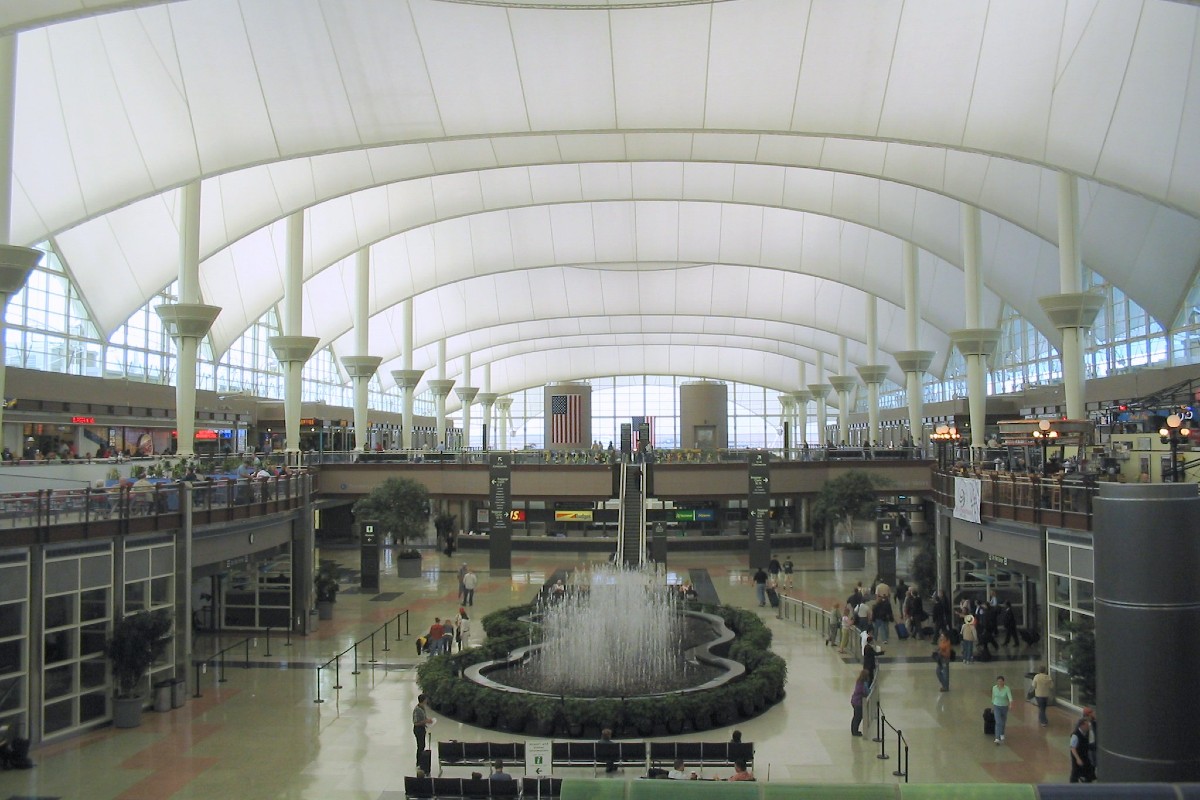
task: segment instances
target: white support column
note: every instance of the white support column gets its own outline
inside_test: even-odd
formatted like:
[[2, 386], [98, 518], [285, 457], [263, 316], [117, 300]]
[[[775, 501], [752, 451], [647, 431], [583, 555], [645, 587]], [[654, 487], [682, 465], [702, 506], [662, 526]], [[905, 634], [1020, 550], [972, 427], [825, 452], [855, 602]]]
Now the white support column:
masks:
[[302, 381], [302, 368], [314, 351], [319, 338], [302, 336], [304, 212], [297, 210], [286, 219], [286, 253], [282, 328], [283, 335], [270, 338], [269, 344], [285, 372], [285, 449], [291, 462], [299, 464]]
[[162, 321], [167, 334], [172, 337], [177, 353], [176, 407], [177, 455], [187, 460], [194, 456], [196, 409], [196, 383], [198, 346], [220, 312], [220, 308], [200, 303], [199, 270], [200, 246], [199, 242], [201, 185], [198, 180], [185, 185], [180, 189], [179, 220], [180, 240], [179, 245], [179, 303], [161, 304], [154, 309]]
[[924, 448], [923, 407], [923, 393], [922, 378], [935, 356], [934, 351], [920, 350], [919, 327], [920, 316], [919, 297], [919, 263], [917, 246], [911, 242], [905, 242], [903, 253], [903, 280], [906, 317], [906, 345], [910, 349], [894, 353], [897, 364], [905, 374], [910, 436], [915, 446]]
[[1078, 182], [1074, 176], [1066, 173], [1058, 173], [1058, 217], [1060, 294], [1039, 298], [1039, 303], [1063, 337], [1060, 352], [1063, 374], [1065, 413], [1069, 419], [1085, 419], [1085, 365], [1086, 345], [1090, 329], [1103, 303], [1103, 297], [1083, 291], [1082, 263], [1078, 248], [1079, 229]]
[[454, 390], [462, 405], [463, 415], [463, 431], [462, 450], [469, 450], [470, 446], [471, 412], [471, 404], [479, 392], [478, 388], [471, 385], [472, 377], [471, 354], [466, 352], [463, 357], [463, 380], [467, 384]]
[[951, 333], [952, 341], [964, 357], [967, 367], [968, 406], [971, 427], [970, 438], [972, 458], [979, 457], [986, 443], [986, 362], [991, 356], [999, 339], [1000, 330], [982, 327], [981, 311], [982, 288], [980, 225], [981, 213], [978, 207], [961, 204], [961, 228], [965, 280], [964, 303], [965, 328]]
[[369, 382], [382, 362], [382, 358], [368, 355], [370, 255], [368, 246], [356, 252], [355, 269], [355, 290], [353, 312], [355, 355], [341, 357], [341, 364], [351, 379], [353, 388], [355, 450], [370, 451], [368, 406]]
[[17, 45], [16, 33], [0, 36], [0, 432], [2, 432], [6, 362], [5, 353], [5, 313], [8, 300], [23, 287], [31, 271], [41, 261], [42, 253], [35, 249], [10, 245], [11, 229], [11, 204], [13, 177], [12, 173]]
[[866, 297], [865, 319], [866, 323], [866, 335], [869, 364], [857, 367], [858, 374], [868, 388], [868, 427], [867, 440], [873, 446], [880, 446], [879, 411], [879, 389], [889, 370], [886, 366], [878, 364], [877, 307], [877, 298], [869, 293]]
[[838, 394], [839, 398], [838, 434], [835, 440], [835, 444], [849, 444], [849, 418], [851, 399], [851, 393], [857, 388], [857, 380], [852, 376], [847, 374], [847, 344], [845, 336], [840, 336], [838, 343], [838, 375], [830, 376], [829, 382]]
[[511, 407], [513, 400], [511, 397], [501, 397], [496, 400], [496, 406], [498, 410], [498, 422], [499, 426], [498, 449], [502, 451], [507, 450], [509, 446], [508, 439], [508, 433], [510, 426], [510, 421]]
[[828, 438], [827, 429], [827, 410], [826, 399], [833, 387], [826, 381], [824, 361], [825, 356], [824, 352], [817, 352], [816, 373], [817, 382], [807, 386], [816, 402], [816, 420], [818, 428], [818, 447], [825, 447]]
[[429, 389], [434, 394], [436, 405], [436, 431], [438, 447], [446, 450], [446, 399], [456, 381], [446, 378], [446, 343], [444, 339], [438, 341], [437, 348], [436, 378], [428, 382]]

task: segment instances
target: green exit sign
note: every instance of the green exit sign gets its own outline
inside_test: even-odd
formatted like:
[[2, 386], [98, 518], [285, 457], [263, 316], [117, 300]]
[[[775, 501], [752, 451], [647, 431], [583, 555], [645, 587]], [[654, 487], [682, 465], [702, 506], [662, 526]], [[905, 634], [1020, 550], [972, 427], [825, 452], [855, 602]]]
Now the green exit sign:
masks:
[[696, 517], [696, 512], [692, 509], [675, 509], [675, 521], [694, 521]]

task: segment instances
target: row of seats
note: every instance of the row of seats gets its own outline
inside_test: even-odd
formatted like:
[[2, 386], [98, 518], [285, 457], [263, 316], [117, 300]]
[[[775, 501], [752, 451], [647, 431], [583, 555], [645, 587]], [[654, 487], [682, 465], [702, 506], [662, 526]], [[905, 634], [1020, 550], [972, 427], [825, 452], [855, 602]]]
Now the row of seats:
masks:
[[562, 779], [549, 777], [526, 777], [519, 780], [498, 780], [440, 777], [419, 777], [405, 776], [405, 795], [410, 798], [466, 798], [470, 800], [486, 800], [490, 798], [515, 798], [519, 794], [526, 798], [555, 798], [561, 794]]
[[[612, 764], [619, 766], [646, 766], [669, 765], [680, 759], [688, 766], [718, 766], [743, 761], [749, 766], [754, 762], [754, 743], [712, 742], [642, 742], [638, 741], [590, 742], [552, 742], [552, 762], [554, 766], [594, 766]], [[497, 760], [513, 763], [522, 763], [525, 758], [525, 746], [523, 742], [499, 743], [476, 743], [446, 741], [438, 743], [439, 774], [445, 766], [485, 766]]]

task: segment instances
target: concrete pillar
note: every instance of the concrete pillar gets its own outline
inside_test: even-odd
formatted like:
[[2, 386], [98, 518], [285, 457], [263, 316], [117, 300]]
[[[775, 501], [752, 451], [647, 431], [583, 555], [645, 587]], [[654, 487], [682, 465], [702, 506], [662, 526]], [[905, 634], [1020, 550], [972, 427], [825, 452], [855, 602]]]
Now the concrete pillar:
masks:
[[817, 383], [809, 384], [808, 388], [816, 402], [816, 420], [818, 428], [818, 447], [824, 447], [828, 436], [826, 429], [827, 423], [826, 398], [833, 387], [825, 381], [824, 353], [818, 352], [816, 367]]
[[1085, 404], [1085, 359], [1088, 334], [1104, 302], [1103, 297], [1082, 291], [1082, 266], [1078, 248], [1079, 229], [1078, 184], [1075, 176], [1059, 172], [1058, 195], [1058, 223], [1060, 279], [1060, 294], [1039, 298], [1039, 303], [1062, 336], [1060, 359], [1062, 364], [1065, 408], [1066, 417], [1073, 420], [1086, 419]]
[[290, 462], [299, 464], [302, 381], [302, 369], [320, 341], [317, 337], [302, 336], [302, 303], [304, 214], [299, 210], [286, 219], [286, 258], [282, 328], [283, 335], [269, 338], [268, 343], [284, 370], [285, 376], [285, 451]]
[[463, 433], [462, 450], [469, 450], [470, 446], [471, 412], [471, 404], [478, 393], [478, 388], [470, 385], [472, 381], [471, 354], [466, 352], [463, 357], [463, 374], [462, 379], [466, 385], [454, 390], [462, 405], [463, 417]]
[[932, 351], [920, 350], [919, 325], [920, 320], [919, 291], [919, 263], [917, 246], [911, 242], [905, 242], [903, 253], [903, 269], [904, 297], [906, 316], [906, 344], [909, 349], [895, 352], [894, 357], [900, 369], [905, 373], [910, 437], [917, 447], [924, 447], [925, 439], [923, 424], [923, 377], [936, 354]]
[[511, 426], [510, 421], [511, 406], [513, 401], [512, 397], [499, 397], [496, 401], [496, 406], [498, 413], [498, 421], [499, 431], [497, 439], [498, 443], [498, 449], [502, 451], [509, 449], [508, 438], [508, 432]]
[[416, 387], [424, 374], [424, 370], [392, 370], [391, 375], [397, 386], [401, 389], [403, 414], [399, 449], [408, 449], [413, 447], [412, 417], [413, 413], [413, 400]]
[[455, 383], [454, 379], [446, 379], [446, 344], [444, 338], [437, 343], [436, 379], [428, 381], [428, 387], [435, 397], [436, 409], [436, 435], [438, 446], [447, 449], [446, 432], [446, 406], [445, 401]]
[[[32, 269], [40, 262], [42, 254], [39, 250], [11, 245], [11, 214], [13, 142], [13, 132], [15, 116], [15, 90], [17, 47], [16, 34], [0, 35], [0, 398], [3, 398], [6, 368], [5, 345], [5, 313], [8, 300], [23, 287]], [[0, 431], [3, 423], [3, 402], [0, 402]]]
[[877, 306], [877, 298], [869, 293], [866, 297], [865, 317], [868, 358], [869, 363], [855, 368], [868, 390], [868, 424], [867, 439], [872, 444], [878, 447], [880, 438], [879, 417], [879, 393], [880, 385], [885, 379], [889, 370], [886, 366], [878, 365]]
[[993, 354], [1000, 335], [999, 329], [982, 327], [981, 311], [982, 293], [980, 225], [980, 209], [963, 203], [961, 211], [965, 289], [964, 295], [965, 329], [950, 332], [952, 341], [967, 362], [968, 406], [971, 428], [971, 446], [972, 458], [978, 457], [986, 443], [986, 362]]
[[482, 407], [481, 418], [482, 427], [481, 450], [492, 450], [492, 444], [495, 440], [494, 427], [492, 420], [492, 411], [498, 395], [491, 392], [479, 392], [475, 398]]
[[858, 379], [851, 375], [835, 375], [829, 377], [829, 381], [839, 398], [838, 432], [835, 442], [839, 445], [843, 443], [849, 444], [849, 412], [852, 394], [857, 389]]
[[792, 393], [795, 411], [795, 431], [794, 440], [801, 449], [808, 444], [807, 433], [807, 424], [809, 403], [812, 399], [813, 393], [806, 388]]
[[778, 394], [777, 399], [780, 404], [780, 429], [786, 433], [781, 443], [783, 450], [783, 458], [786, 460], [791, 458], [790, 450], [795, 446], [794, 429], [792, 425], [794, 401], [790, 394]]
[[356, 450], [366, 451], [370, 450], [369, 431], [368, 402], [369, 382], [382, 362], [382, 358], [368, 355], [369, 309], [369, 248], [365, 247], [356, 252], [355, 273], [355, 297], [353, 321], [355, 338], [355, 355], [341, 357], [341, 363], [352, 381], [353, 389], [355, 445]]
[[1189, 634], [1200, 626], [1200, 608], [1194, 588], [1196, 574], [1200, 574], [1200, 547], [1197, 543], [1196, 519], [1200, 519], [1200, 501], [1196, 484], [1129, 484], [1101, 483], [1093, 508], [1094, 579], [1097, 698], [1101, 721], [1098, 731], [1098, 774], [1103, 783], [1148, 782], [1180, 783], [1200, 781], [1200, 753], [1195, 746], [1196, 700], [1188, 691], [1200, 653], [1200, 640]]

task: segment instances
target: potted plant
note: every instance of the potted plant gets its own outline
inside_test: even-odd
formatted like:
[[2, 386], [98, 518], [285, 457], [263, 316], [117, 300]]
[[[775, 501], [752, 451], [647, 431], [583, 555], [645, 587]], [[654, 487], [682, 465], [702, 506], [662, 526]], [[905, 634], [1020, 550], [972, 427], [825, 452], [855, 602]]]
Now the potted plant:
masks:
[[170, 642], [172, 616], [169, 610], [161, 609], [156, 611], [143, 611], [115, 621], [110, 637], [106, 643], [105, 652], [110, 662], [116, 690], [113, 714], [114, 726], [121, 728], [137, 727], [141, 722], [141, 713], [145, 700], [140, 691], [149, 669], [161, 658]]
[[315, 597], [318, 613], [318, 620], [331, 620], [333, 616], [333, 606], [336, 601], [336, 597], [339, 590], [339, 586], [335, 578], [326, 571], [321, 571], [314, 580]]
[[[409, 479], [392, 478], [385, 481], [355, 503], [352, 510], [357, 520], [370, 520], [378, 522], [384, 531], [391, 533], [395, 544], [402, 545], [411, 540], [425, 538], [430, 512], [428, 491], [424, 485]], [[398, 554], [397, 568], [399, 577], [419, 577], [421, 573], [420, 553], [408, 547]]]

